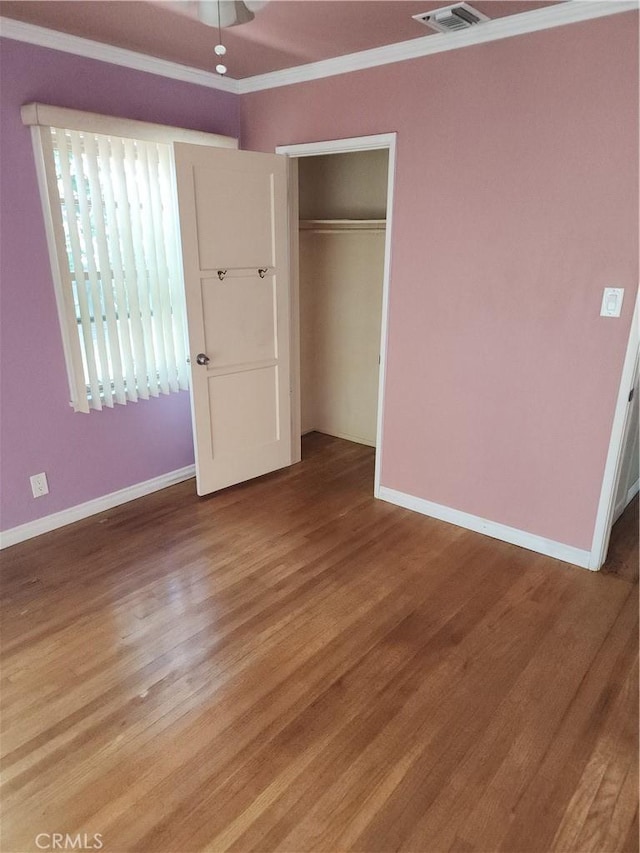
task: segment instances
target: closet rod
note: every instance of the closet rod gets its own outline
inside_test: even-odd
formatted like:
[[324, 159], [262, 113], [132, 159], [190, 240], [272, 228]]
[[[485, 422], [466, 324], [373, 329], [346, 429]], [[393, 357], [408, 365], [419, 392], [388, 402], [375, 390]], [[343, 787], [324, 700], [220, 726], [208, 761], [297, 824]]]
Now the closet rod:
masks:
[[386, 227], [386, 221], [383, 219], [364, 219], [360, 220], [332, 219], [304, 219], [299, 221], [299, 229], [302, 231], [309, 231], [315, 233], [356, 232], [375, 232], [384, 231]]

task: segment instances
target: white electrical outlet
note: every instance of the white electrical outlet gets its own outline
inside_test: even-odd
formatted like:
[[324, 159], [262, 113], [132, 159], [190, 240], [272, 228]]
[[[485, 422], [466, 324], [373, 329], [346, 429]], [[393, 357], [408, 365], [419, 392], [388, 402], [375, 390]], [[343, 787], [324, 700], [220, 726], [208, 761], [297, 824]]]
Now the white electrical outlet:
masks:
[[49, 492], [48, 484], [45, 472], [37, 474], [30, 477], [30, 482], [34, 499], [48, 494]]

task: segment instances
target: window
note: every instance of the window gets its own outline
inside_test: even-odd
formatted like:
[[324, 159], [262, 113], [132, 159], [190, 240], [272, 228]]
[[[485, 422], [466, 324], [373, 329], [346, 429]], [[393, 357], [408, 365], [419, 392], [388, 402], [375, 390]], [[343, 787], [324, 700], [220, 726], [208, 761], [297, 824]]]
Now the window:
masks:
[[55, 128], [51, 129], [57, 186], [77, 331], [82, 357], [83, 381], [91, 409], [188, 388], [187, 357], [181, 274], [177, 246], [177, 223], [171, 196], [171, 153], [169, 145]]
[[[177, 210], [173, 189], [173, 155], [170, 137], [192, 141], [235, 147], [235, 140], [188, 131], [121, 120], [122, 126], [131, 134], [101, 132], [116, 120], [43, 105], [23, 107], [23, 120], [32, 128], [71, 394], [73, 409], [85, 412], [188, 389], [188, 351], [181, 263], [179, 252]], [[71, 119], [70, 123], [45, 123], [46, 119]]]

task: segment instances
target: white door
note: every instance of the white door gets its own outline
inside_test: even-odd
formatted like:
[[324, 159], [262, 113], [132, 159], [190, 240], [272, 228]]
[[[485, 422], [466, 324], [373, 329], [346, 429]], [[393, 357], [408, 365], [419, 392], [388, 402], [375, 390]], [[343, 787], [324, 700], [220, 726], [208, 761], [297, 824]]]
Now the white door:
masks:
[[638, 490], [640, 473], [639, 452], [639, 387], [638, 382], [639, 365], [636, 361], [632, 397], [630, 401], [622, 447], [620, 470], [614, 505], [613, 524], [617, 520]]
[[191, 388], [198, 495], [202, 495], [292, 464], [289, 353], [290, 325], [287, 220], [287, 170], [286, 157], [176, 143], [174, 149], [185, 285], [192, 381]]

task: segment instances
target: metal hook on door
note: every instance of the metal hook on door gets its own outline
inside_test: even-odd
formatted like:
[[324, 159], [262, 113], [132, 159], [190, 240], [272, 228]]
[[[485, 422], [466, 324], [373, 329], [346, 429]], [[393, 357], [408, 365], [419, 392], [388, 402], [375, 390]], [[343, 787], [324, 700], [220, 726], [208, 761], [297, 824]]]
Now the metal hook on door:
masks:
[[221, 270], [223, 269], [219, 269], [217, 272], [218, 278], [222, 281], [225, 277], [227, 273], [227, 269]]
[[258, 271], [259, 276], [263, 279], [268, 271], [268, 268], [259, 268]]

